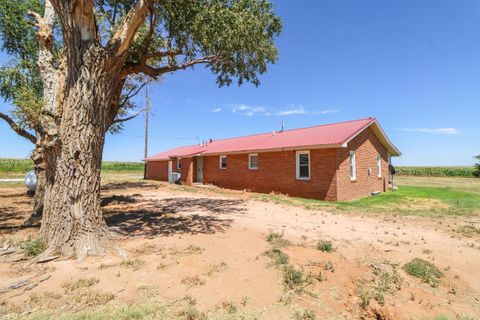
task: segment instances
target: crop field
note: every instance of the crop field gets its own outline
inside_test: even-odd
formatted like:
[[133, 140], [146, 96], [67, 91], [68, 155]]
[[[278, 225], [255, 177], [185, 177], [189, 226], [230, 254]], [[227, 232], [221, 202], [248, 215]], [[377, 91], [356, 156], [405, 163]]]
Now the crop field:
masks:
[[[7, 159], [3, 158], [5, 159], [0, 159], [0, 172], [5, 173], [25, 173], [33, 169], [33, 164], [32, 160], [28, 159]], [[126, 171], [130, 172], [135, 171], [142, 172], [144, 167], [143, 162], [127, 162], [107, 161], [102, 162], [102, 171], [117, 171], [119, 172]]]
[[400, 166], [396, 167], [396, 171], [397, 175], [406, 176], [435, 176], [442, 177], [440, 176], [449, 177], [474, 177], [478, 170], [473, 166], [463, 166], [441, 167], [428, 167], [406, 166]]

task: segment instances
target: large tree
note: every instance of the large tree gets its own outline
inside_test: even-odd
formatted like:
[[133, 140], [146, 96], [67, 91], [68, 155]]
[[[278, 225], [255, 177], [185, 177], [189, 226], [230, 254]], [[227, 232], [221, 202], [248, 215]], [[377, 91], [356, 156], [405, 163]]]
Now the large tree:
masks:
[[[42, 51], [42, 30], [46, 24], [49, 31], [44, 55], [39, 54], [39, 67], [47, 69], [48, 79], [42, 76], [43, 98], [40, 108], [39, 132], [44, 132], [42, 151], [54, 160], [46, 172], [46, 180], [43, 217], [39, 236], [48, 242], [47, 254], [53, 251], [80, 257], [90, 254], [103, 254], [108, 247], [108, 234], [100, 209], [100, 170], [105, 134], [117, 117], [121, 109], [120, 97], [128, 80], [135, 76], [145, 76], [155, 79], [165, 74], [202, 64], [206, 65], [215, 75], [219, 86], [230, 85], [235, 78], [241, 84], [246, 81], [259, 85], [258, 75], [266, 71], [268, 63], [275, 63], [278, 53], [273, 40], [282, 28], [269, 0], [44, 0], [44, 13], [31, 12]], [[56, 22], [45, 23], [46, 14], [52, 7], [58, 20], [59, 30], [52, 29]], [[52, 90], [46, 93], [51, 81]], [[58, 42], [58, 48], [50, 44]]]
[[[48, 139], [47, 132], [42, 129], [49, 126], [44, 122], [50, 119], [42, 116], [53, 108], [55, 85], [58, 74], [55, 67], [59, 61], [61, 43], [52, 36], [60, 31], [55, 21], [55, 13], [50, 2], [43, 2], [37, 0], [27, 1], [5, 1], [0, 3], [0, 25], [1, 49], [9, 55], [10, 59], [6, 65], [0, 68], [0, 96], [14, 107], [7, 113], [0, 112], [0, 119], [4, 120], [18, 135], [35, 144], [32, 158], [37, 176], [37, 188], [34, 199], [33, 213], [26, 223], [31, 223], [37, 221], [41, 218], [46, 181], [46, 171], [54, 169], [55, 160], [54, 155], [44, 151], [48, 148]], [[123, 129], [123, 123], [136, 117], [142, 110], [132, 113], [133, 109], [138, 108], [132, 99], [149, 80], [144, 77], [137, 77], [128, 80], [117, 103], [120, 107], [116, 118], [109, 129], [111, 133], [117, 133]]]

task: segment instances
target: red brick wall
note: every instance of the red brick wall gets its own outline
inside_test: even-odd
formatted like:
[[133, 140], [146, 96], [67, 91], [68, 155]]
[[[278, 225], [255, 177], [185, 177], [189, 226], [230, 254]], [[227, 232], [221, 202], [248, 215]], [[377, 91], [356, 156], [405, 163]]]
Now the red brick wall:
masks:
[[151, 161], [147, 162], [147, 179], [154, 180], [164, 181], [168, 181], [168, 161], [166, 160], [164, 161]]
[[227, 169], [219, 169], [219, 156], [204, 156], [204, 183], [213, 183], [221, 187], [241, 190], [245, 189], [257, 192], [269, 193], [273, 191], [294, 196], [317, 199], [336, 200], [336, 149], [316, 149], [310, 151], [310, 180], [296, 180], [296, 151], [258, 153], [258, 170], [252, 170], [248, 169], [248, 154], [233, 154], [227, 155]]
[[[203, 174], [205, 183], [212, 183], [221, 187], [241, 190], [245, 189], [265, 193], [276, 192], [292, 196], [333, 201], [346, 201], [369, 195], [372, 191], [386, 191], [388, 184], [388, 152], [378, 140], [371, 129], [367, 128], [349, 143], [347, 148], [329, 149], [310, 149], [310, 180], [296, 180], [296, 151], [291, 151], [258, 153], [258, 169], [252, 170], [248, 168], [248, 154], [233, 154], [227, 155], [227, 169], [219, 169], [219, 156], [203, 156]], [[168, 161], [155, 161], [148, 163], [147, 170], [148, 179], [168, 181]], [[182, 183], [190, 185], [196, 180], [196, 158], [180, 158], [181, 164]], [[350, 181], [350, 160], [349, 153], [352, 149], [356, 152], [356, 181]], [[377, 165], [377, 154], [382, 156], [382, 176], [378, 178]], [[172, 172], [177, 172], [177, 159], [172, 159]], [[372, 168], [372, 175], [368, 177], [368, 168]]]
[[[338, 156], [339, 170], [337, 176], [338, 196], [337, 201], [347, 201], [369, 195], [374, 191], [385, 191], [388, 187], [388, 153], [384, 146], [379, 141], [371, 129], [369, 127], [348, 143], [348, 147], [338, 149]], [[351, 182], [350, 175], [350, 150], [354, 150], [356, 154], [356, 180]], [[378, 178], [377, 161], [377, 156], [379, 153], [382, 158], [382, 176]], [[370, 167], [373, 173], [368, 177], [368, 170]]]
[[181, 178], [182, 184], [190, 185], [193, 183], [194, 175], [194, 160], [196, 160], [196, 158], [181, 158]]

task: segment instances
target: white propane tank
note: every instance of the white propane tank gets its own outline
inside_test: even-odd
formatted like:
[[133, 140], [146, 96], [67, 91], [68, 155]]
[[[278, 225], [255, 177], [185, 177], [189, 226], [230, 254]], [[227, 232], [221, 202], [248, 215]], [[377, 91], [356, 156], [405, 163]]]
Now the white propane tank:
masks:
[[26, 187], [27, 187], [28, 191], [33, 192], [35, 191], [37, 182], [37, 178], [34, 170], [28, 172], [25, 176], [24, 182]]

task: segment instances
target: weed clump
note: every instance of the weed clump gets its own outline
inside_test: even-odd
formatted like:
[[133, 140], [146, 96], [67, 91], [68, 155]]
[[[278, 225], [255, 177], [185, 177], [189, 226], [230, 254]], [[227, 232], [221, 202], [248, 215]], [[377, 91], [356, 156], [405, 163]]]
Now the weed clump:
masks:
[[335, 251], [335, 250], [331, 241], [325, 240], [320, 240], [317, 244], [317, 249], [323, 252], [331, 252]]
[[120, 266], [131, 269], [134, 271], [136, 271], [140, 269], [145, 263], [144, 261], [136, 258], [135, 259], [123, 260], [120, 264]]
[[421, 279], [433, 287], [437, 286], [439, 282], [439, 278], [443, 277], [443, 273], [433, 264], [425, 260], [418, 258], [416, 258], [411, 261], [403, 266], [403, 268], [407, 274]]
[[276, 247], [285, 247], [291, 245], [291, 242], [288, 240], [283, 238], [283, 233], [278, 233], [272, 232], [267, 235], [266, 240], [268, 242], [273, 246]]
[[286, 289], [288, 289], [299, 293], [303, 292], [306, 287], [312, 283], [312, 277], [309, 275], [305, 276], [303, 272], [294, 268], [290, 265], [286, 265], [283, 269], [283, 283]]
[[86, 288], [90, 287], [96, 284], [100, 281], [98, 278], [82, 278], [75, 281], [65, 283], [62, 285], [66, 292], [73, 292], [79, 289]]
[[465, 225], [458, 227], [456, 231], [466, 237], [472, 237], [476, 235], [480, 235], [480, 229], [475, 227], [476, 226], [469, 224], [471, 225]]
[[394, 289], [400, 290], [403, 284], [404, 279], [403, 279], [395, 268], [389, 271], [378, 269], [374, 269], [374, 274], [379, 277], [371, 283], [364, 283], [357, 287], [357, 294], [360, 299], [360, 305], [363, 310], [370, 304], [371, 299], [376, 300], [382, 307], [385, 303], [385, 294], [388, 293], [392, 294], [396, 291]]
[[35, 240], [30, 240], [25, 243], [23, 247], [23, 249], [28, 256], [36, 256], [45, 251], [46, 247], [46, 243], [44, 240], [40, 239], [33, 239]]
[[285, 265], [287, 265], [289, 261], [289, 259], [288, 255], [284, 253], [281, 249], [277, 248], [272, 248], [265, 253], [267, 257], [269, 257], [272, 261], [273, 265], [277, 266], [277, 267]]
[[296, 310], [293, 315], [293, 319], [296, 320], [316, 320], [317, 318], [314, 312], [311, 310], [305, 309], [307, 310]]

